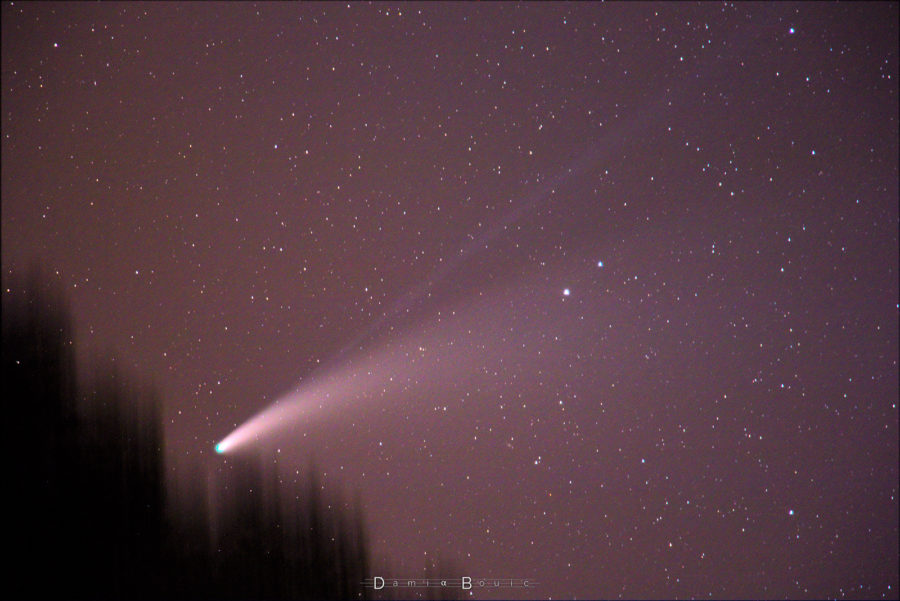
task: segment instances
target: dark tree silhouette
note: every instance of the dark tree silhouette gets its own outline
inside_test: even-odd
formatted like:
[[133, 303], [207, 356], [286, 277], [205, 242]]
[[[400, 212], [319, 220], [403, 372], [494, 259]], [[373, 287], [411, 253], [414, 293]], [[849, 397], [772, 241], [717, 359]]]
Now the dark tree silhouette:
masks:
[[116, 597], [159, 598], [163, 506], [162, 469], [157, 398], [149, 391], [130, 388], [115, 370], [108, 370], [92, 384], [81, 387], [78, 383], [71, 321], [61, 292], [43, 283], [38, 270], [32, 269], [25, 283], [4, 282], [2, 333], [3, 391], [7, 419], [3, 420], [5, 474], [11, 479], [13, 494], [8, 496], [7, 540], [12, 553], [9, 583], [13, 596], [36, 597], [103, 598]]

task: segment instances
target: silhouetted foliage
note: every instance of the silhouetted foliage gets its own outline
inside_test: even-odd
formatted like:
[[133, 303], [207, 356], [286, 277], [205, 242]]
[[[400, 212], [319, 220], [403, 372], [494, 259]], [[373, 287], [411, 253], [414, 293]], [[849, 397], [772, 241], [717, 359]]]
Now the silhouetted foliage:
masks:
[[360, 583], [372, 574], [360, 502], [346, 503], [337, 495], [325, 496], [313, 467], [298, 491], [279, 483], [277, 471], [260, 469], [251, 459], [229, 458], [230, 469], [215, 471], [210, 484], [197, 466], [196, 488], [165, 503], [160, 404], [153, 390], [133, 385], [118, 369], [97, 366], [87, 383], [78, 384], [71, 323], [61, 294], [44, 285], [36, 270], [25, 282], [4, 282], [2, 331], [3, 397], [7, 411], [2, 425], [7, 493], [6, 546], [11, 552], [5, 593], [14, 598], [347, 599], [372, 595]]
[[43, 284], [37, 270], [32, 270], [24, 286], [4, 285], [3, 308], [3, 394], [7, 417], [4, 421], [5, 472], [11, 479], [13, 494], [7, 495], [10, 518], [6, 531], [9, 548], [14, 550], [9, 582], [13, 596], [87, 598], [109, 597], [158, 598], [164, 514], [158, 403], [152, 391], [131, 389], [113, 369], [84, 390], [78, 385], [71, 323], [61, 293]]

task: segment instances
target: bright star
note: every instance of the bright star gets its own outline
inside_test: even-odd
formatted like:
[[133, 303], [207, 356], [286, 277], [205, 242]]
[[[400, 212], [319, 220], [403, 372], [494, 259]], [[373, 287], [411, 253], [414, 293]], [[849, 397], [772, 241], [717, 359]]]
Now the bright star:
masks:
[[569, 296], [570, 294], [570, 289], [566, 288], [563, 291], [563, 295], [565, 296]]

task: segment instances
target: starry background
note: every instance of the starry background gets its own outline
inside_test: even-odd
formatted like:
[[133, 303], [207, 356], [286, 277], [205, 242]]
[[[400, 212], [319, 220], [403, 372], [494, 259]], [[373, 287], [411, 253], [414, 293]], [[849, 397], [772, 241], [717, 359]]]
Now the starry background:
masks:
[[198, 461], [211, 471], [228, 470], [228, 459], [213, 453], [214, 443], [304, 379], [363, 365], [391, 384], [348, 393], [333, 410], [273, 437], [269, 446], [285, 479], [314, 457], [329, 485], [360, 492], [375, 544], [405, 578], [439, 555], [472, 576], [534, 578], [542, 584], [530, 596], [898, 597], [898, 8], [897, 4], [215, 4], [4, 3], [2, 10], [2, 265], [5, 276], [24, 272], [35, 260], [69, 292], [82, 355], [113, 348], [119, 363], [153, 381], [163, 395], [168, 472], [173, 486], [189, 486], [179, 468]]

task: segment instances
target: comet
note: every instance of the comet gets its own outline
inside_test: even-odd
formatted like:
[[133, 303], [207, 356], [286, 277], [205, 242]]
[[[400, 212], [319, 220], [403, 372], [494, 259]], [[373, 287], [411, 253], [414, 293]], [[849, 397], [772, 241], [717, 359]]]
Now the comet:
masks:
[[498, 341], [509, 334], [503, 334], [497, 329], [504, 327], [504, 319], [485, 320], [484, 315], [506, 315], [513, 300], [522, 296], [520, 289], [496, 290], [449, 310], [438, 311], [438, 318], [422, 318], [408, 325], [405, 333], [392, 332], [373, 340], [370, 351], [364, 352], [357, 346], [356, 351], [339, 356], [269, 406], [247, 420], [215, 445], [216, 453], [225, 455], [238, 452], [276, 435], [283, 434], [299, 427], [307, 427], [315, 421], [339, 413], [352, 412], [359, 415], [366, 409], [384, 407], [383, 399], [394, 399], [421, 382], [445, 382], [464, 378], [487, 365], [502, 363], [502, 357], [512, 357], [510, 351], [498, 348]]
[[[592, 313], [560, 309], [559, 297], [561, 286], [548, 284], [543, 266], [535, 266], [532, 272], [516, 274], [512, 282], [492, 284], [468, 299], [426, 314], [404, 326], [403, 331], [394, 330], [371, 340], [366, 350], [358, 346], [341, 356], [337, 356], [238, 427], [215, 445], [215, 451], [226, 456], [257, 446], [276, 436], [299, 437], [303, 431], [321, 420], [353, 415], [356, 420], [366, 420], [366, 413], [416, 412], [417, 390], [425, 388], [429, 391], [428, 407], [436, 404], [435, 391], [452, 390], [462, 383], [473, 386], [485, 386], [485, 377], [490, 382], [514, 381], [520, 384], [531, 378], [540, 378], [569, 369], [568, 357], [584, 352], [582, 333], [607, 330], [608, 314], [630, 314], [629, 306], [615, 293], [608, 293], [593, 302], [602, 309]], [[540, 342], [553, 339], [554, 352], [538, 352]], [[609, 361], [602, 369], [611, 373], [617, 368]], [[586, 271], [596, 263], [584, 261]]]
[[[664, 109], [691, 97], [705, 81], [720, 76], [723, 63], [706, 58], [695, 63], [696, 77], [690, 78], [689, 85], [678, 87], [676, 96], [667, 88], [629, 117], [604, 128], [604, 133], [590, 142], [575, 159], [550, 178], [541, 178], [534, 189], [490, 227], [475, 235], [469, 235], [448, 261], [442, 262], [422, 284], [398, 298], [394, 306], [345, 345], [330, 361], [337, 366], [322, 377], [313, 377], [247, 420], [214, 446], [218, 454], [229, 454], [270, 436], [342, 409], [357, 409], [371, 403], [375, 397], [387, 398], [404, 383], [422, 379], [438, 381], [456, 377], [469, 378], [473, 373], [507, 372], [510, 365], [519, 365], [521, 378], [540, 372], [555, 354], [535, 355], [528, 352], [546, 338], [548, 323], [567, 340], [577, 340], [583, 332], [608, 330], [610, 326], [601, 315], [592, 322], [576, 313], [556, 314], [548, 322], [550, 303], [560, 306], [558, 292], [571, 299], [574, 288], [560, 287], [547, 288], [547, 274], [558, 270], [570, 272], [572, 261], [531, 273], [529, 283], [523, 277], [499, 295], [480, 289], [474, 302], [449, 313], [454, 319], [445, 319], [447, 313], [422, 331], [407, 327], [405, 318], [424, 309], [428, 299], [441, 297], [440, 286], [499, 236], [511, 236], [521, 218], [533, 214], [573, 179], [592, 175], [594, 169], [619, 152], [624, 140], [632, 139], [658, 127], [667, 113]], [[357, 354], [363, 344], [373, 344], [386, 330], [393, 333], [403, 330], [408, 336], [398, 343], [389, 342], [364, 357]], [[630, 304], [610, 292], [602, 297], [610, 312], [632, 311]], [[583, 257], [582, 263], [604, 268], [604, 261]], [[505, 274], [528, 267], [510, 265]], [[574, 281], [590, 280], [594, 276], [585, 274]], [[569, 348], [570, 352], [581, 353], [581, 348]], [[537, 305], [527, 303], [541, 297]]]
[[233, 453], [302, 424], [307, 425], [340, 411], [354, 411], [358, 413], [374, 400], [396, 392], [405, 386], [409, 386], [414, 374], [430, 374], [444, 377], [450, 373], [439, 364], [448, 356], [444, 353], [429, 353], [426, 347], [434, 348], [433, 344], [422, 342], [426, 339], [434, 340], [435, 332], [419, 331], [403, 339], [390, 341], [378, 347], [377, 351], [343, 360], [342, 365], [314, 375], [295, 389], [283, 395], [272, 404], [243, 423], [215, 445], [215, 451], [219, 454]]
[[[318, 373], [246, 421], [214, 446], [218, 454], [231, 453], [292, 426], [303, 420], [307, 422], [342, 408], [358, 408], [357, 400], [386, 395], [412, 379], [438, 380], [466, 375], [504, 358], [511, 362], [515, 355], [543, 338], [545, 332], [516, 328], [524, 336], [516, 347], [508, 344], [511, 330], [510, 320], [531, 311], [526, 323], [539, 324], [545, 314], [543, 307], [526, 304], [536, 290], [546, 290], [546, 275], [535, 272], [502, 285], [496, 279], [488, 288], [483, 288], [469, 301], [450, 310], [436, 311], [428, 299], [441, 297], [439, 287], [470, 258], [489, 246], [489, 242], [513, 229], [512, 225], [541, 206], [565, 183], [578, 174], [585, 173], [611, 150], [611, 145], [593, 144], [576, 160], [554, 177], [546, 181], [489, 229], [462, 246], [452, 259], [442, 264], [420, 285], [399, 298], [391, 309], [366, 328], [331, 358], [331, 369], [322, 374]], [[367, 355], [359, 355], [363, 345], [376, 349]], [[569, 288], [563, 288], [562, 295], [568, 297], [573, 293]], [[405, 333], [405, 338], [394, 340], [398, 332]], [[577, 332], [585, 324], [572, 324]], [[410, 323], [416, 315], [420, 316], [418, 323]], [[523, 301], [525, 305], [511, 312]]]
[[[322, 403], [315, 403], [314, 399], [318, 397], [317, 390], [321, 387], [300, 387], [295, 391], [281, 397], [277, 401], [242, 424], [215, 445], [215, 451], [219, 454], [231, 453], [260, 441], [264, 437], [271, 436], [299, 422], [304, 418], [308, 418], [315, 408], [321, 413], [326, 406]], [[327, 398], [331, 396], [328, 392], [321, 398]]]

